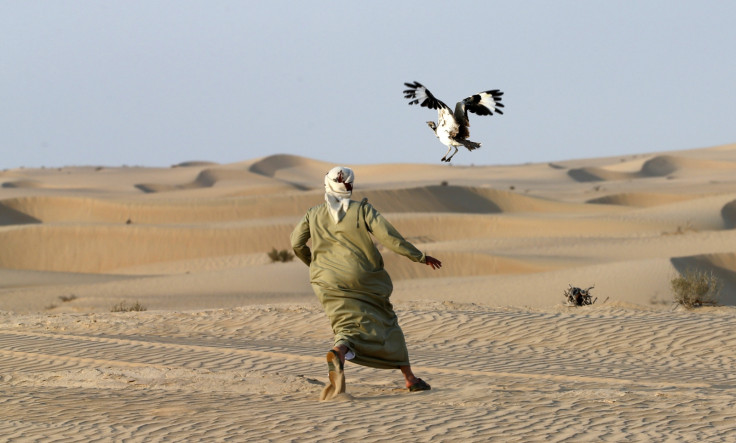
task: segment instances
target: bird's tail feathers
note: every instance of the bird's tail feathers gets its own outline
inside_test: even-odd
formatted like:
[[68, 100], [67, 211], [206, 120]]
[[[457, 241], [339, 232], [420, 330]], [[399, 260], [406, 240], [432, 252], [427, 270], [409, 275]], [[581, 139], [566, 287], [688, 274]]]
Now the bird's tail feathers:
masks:
[[463, 145], [464, 146], [470, 151], [477, 149], [481, 147], [481, 143], [475, 142], [468, 140], [459, 140]]

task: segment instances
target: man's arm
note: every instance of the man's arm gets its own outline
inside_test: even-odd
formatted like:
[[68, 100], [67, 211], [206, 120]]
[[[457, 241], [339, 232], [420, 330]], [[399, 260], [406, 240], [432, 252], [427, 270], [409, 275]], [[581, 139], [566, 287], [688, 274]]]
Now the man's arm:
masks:
[[305, 215], [296, 226], [291, 234], [290, 239], [292, 247], [296, 256], [308, 266], [311, 264], [311, 250], [306, 244], [310, 237], [309, 221], [307, 215]]

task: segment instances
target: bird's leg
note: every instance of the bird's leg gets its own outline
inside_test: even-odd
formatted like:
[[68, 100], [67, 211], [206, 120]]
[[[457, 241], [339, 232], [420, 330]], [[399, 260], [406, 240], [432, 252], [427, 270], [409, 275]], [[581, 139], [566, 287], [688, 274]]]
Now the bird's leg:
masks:
[[[458, 151], [458, 148], [456, 147], [454, 147], [454, 151], [452, 155], [449, 156], [451, 157], [447, 157], [445, 161], [448, 162], [452, 161], [451, 160]], [[449, 154], [449, 150], [448, 148], [448, 152]]]
[[[451, 156], [448, 158], [447, 156], [452, 148], [452, 146], [448, 146], [447, 152], [445, 154], [441, 160], [441, 161], [445, 162], [449, 162], [452, 156]], [[456, 151], [457, 153], [457, 148]]]

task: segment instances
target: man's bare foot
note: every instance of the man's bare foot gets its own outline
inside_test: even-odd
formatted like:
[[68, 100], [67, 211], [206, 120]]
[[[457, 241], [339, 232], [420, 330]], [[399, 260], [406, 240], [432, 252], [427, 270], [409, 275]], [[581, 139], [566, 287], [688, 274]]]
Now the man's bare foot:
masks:
[[340, 362], [344, 365], [345, 361], [345, 357], [348, 351], [348, 348], [344, 345], [340, 345], [333, 347], [334, 351], [338, 352], [340, 360]]
[[326, 357], [328, 368], [328, 372], [329, 384], [325, 386], [320, 396], [320, 401], [331, 400], [339, 394], [346, 392], [346, 386], [344, 374], [344, 363], [340, 358], [340, 351], [333, 349], [328, 352]]

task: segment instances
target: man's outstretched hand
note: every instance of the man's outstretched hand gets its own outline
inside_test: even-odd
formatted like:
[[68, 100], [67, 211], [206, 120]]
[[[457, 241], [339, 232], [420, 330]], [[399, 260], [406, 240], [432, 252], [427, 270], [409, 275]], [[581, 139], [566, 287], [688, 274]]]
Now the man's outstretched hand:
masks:
[[431, 266], [433, 270], [438, 269], [442, 267], [442, 265], [441, 261], [433, 257], [429, 256], [425, 256], [425, 263], [429, 266]]

